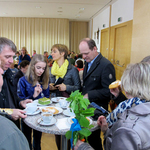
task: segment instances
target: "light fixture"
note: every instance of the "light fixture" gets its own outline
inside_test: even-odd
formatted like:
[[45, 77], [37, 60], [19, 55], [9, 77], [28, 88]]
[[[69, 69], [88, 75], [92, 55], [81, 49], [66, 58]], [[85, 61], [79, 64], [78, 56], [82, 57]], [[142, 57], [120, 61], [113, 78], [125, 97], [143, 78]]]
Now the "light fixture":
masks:
[[64, 11], [57, 11], [58, 13], [62, 13]]
[[42, 7], [39, 6], [34, 7], [38, 9]]
[[75, 15], [78, 17], [81, 15], [79, 14]]
[[80, 11], [84, 11], [85, 8], [79, 8]]
[[40, 13], [41, 16], [45, 14], [44, 13]]
[[80, 14], [78, 14], [74, 17], [79, 18], [80, 16]]
[[79, 11], [78, 13], [83, 13], [83, 11]]

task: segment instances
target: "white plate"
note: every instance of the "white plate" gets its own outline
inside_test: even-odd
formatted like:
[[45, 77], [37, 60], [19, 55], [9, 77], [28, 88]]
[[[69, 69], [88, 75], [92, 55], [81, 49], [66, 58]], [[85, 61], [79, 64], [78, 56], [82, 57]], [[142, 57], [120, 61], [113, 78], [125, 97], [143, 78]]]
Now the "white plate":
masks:
[[63, 113], [65, 116], [74, 117], [75, 117], [75, 114], [74, 113], [70, 113], [68, 110], [64, 110]]
[[52, 104], [52, 101], [50, 99], [50, 104], [43, 105], [38, 103], [38, 100], [34, 100], [33, 103], [35, 103], [39, 106], [46, 106]]
[[56, 107], [60, 107], [60, 108], [65, 109], [69, 108], [69, 101], [67, 105], [67, 106], [63, 107], [62, 108], [59, 103], [55, 104]]
[[57, 120], [53, 117], [51, 121], [52, 122], [47, 123], [43, 122], [42, 118], [40, 118], [37, 120], [38, 124], [45, 126], [49, 126], [55, 124]]
[[66, 100], [68, 98], [64, 97], [53, 97], [55, 98], [51, 98], [51, 101], [55, 102], [59, 102], [60, 99], [62, 99]]
[[[71, 117], [69, 118], [68, 119], [68, 123], [71, 124], [73, 123], [72, 119], [75, 117]], [[88, 117], [86, 117], [89, 121], [91, 126], [92, 123], [92, 120]]]
[[45, 107], [41, 107], [40, 109], [42, 113], [42, 109], [48, 109], [50, 107], [54, 108], [58, 110], [58, 113], [57, 114], [53, 114], [55, 115], [59, 114], [63, 112], [63, 109], [59, 107], [51, 106], [47, 106]]
[[[27, 115], [32, 115], [30, 116], [38, 114], [41, 112], [39, 108], [38, 110], [32, 113], [27, 112], [29, 113], [26, 112]], [[27, 110], [25, 109], [24, 109], [25, 111]]]

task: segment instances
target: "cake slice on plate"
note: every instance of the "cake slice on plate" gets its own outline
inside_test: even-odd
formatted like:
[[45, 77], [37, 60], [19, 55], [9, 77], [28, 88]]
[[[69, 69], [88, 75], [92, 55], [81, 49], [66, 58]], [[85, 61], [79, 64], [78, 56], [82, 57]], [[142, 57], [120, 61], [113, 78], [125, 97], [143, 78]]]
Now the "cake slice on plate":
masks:
[[50, 104], [50, 99], [45, 97], [38, 99], [38, 103], [42, 105], [45, 105]]

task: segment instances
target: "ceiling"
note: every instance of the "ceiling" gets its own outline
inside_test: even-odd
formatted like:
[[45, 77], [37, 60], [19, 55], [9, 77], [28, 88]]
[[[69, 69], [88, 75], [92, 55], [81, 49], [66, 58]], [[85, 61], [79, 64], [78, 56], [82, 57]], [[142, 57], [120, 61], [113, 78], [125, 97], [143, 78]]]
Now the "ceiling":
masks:
[[50, 18], [66, 18], [70, 20], [77, 20], [88, 21], [95, 15], [99, 12], [106, 6], [110, 4], [113, 0], [0, 0], [0, 17], [27, 17]]

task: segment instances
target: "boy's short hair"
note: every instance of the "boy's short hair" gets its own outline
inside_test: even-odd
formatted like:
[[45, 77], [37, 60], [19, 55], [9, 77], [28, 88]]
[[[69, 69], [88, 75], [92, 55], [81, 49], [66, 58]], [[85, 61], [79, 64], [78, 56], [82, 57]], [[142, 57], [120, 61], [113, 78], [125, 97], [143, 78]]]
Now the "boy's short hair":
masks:
[[23, 60], [20, 64], [20, 69], [23, 68], [24, 68], [31, 63], [27, 60]]

